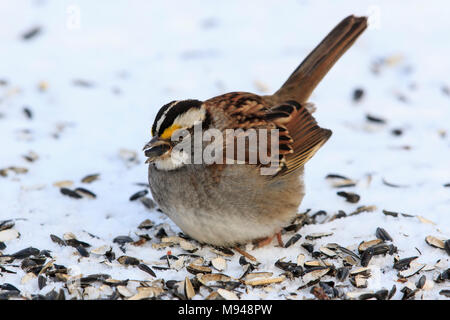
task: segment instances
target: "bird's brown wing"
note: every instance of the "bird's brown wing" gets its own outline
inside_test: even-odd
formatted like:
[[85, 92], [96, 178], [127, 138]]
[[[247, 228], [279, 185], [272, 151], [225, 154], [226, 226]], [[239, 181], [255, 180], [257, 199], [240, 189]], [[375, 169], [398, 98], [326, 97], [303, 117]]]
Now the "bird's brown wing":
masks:
[[280, 135], [280, 151], [284, 142], [290, 150], [290, 152], [282, 155], [282, 167], [278, 175], [287, 175], [304, 166], [304, 165], [331, 136], [332, 131], [318, 126], [314, 118], [304, 105], [302, 105], [292, 100], [278, 106], [271, 108], [266, 117], [273, 118], [273, 122], [279, 127], [285, 128], [285, 134], [292, 139], [288, 141], [283, 141]]
[[[243, 131], [248, 133], [248, 129], [267, 129], [267, 155], [271, 157], [272, 161], [270, 165], [276, 165], [277, 169], [272, 174], [285, 175], [295, 171], [304, 165], [326, 141], [332, 135], [330, 130], [320, 128], [313, 117], [305, 107], [294, 101], [288, 101], [270, 109], [261, 97], [254, 94], [242, 92], [233, 92], [204, 101], [207, 109], [215, 109], [210, 113], [218, 115], [214, 120], [214, 125], [222, 130], [229, 129], [246, 129]], [[278, 138], [278, 156], [273, 158], [271, 143], [270, 130], [277, 130]], [[267, 159], [261, 159], [258, 152], [257, 166], [268, 166]], [[245, 157], [245, 163], [249, 161], [251, 152], [247, 147]], [[235, 149], [234, 155], [237, 160], [237, 142], [235, 138], [233, 141]], [[224, 145], [225, 149], [229, 147], [229, 143]]]

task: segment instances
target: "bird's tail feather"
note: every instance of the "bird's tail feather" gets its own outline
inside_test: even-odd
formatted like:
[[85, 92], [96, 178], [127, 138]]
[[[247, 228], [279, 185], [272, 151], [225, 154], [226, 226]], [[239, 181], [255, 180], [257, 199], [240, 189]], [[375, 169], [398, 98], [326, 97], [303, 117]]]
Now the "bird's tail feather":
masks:
[[347, 50], [367, 27], [367, 17], [356, 17], [351, 15], [340, 22], [304, 60], [295, 70], [277, 92], [273, 95], [271, 100], [279, 103], [289, 100], [294, 100], [300, 103], [305, 103], [315, 88], [336, 62]]

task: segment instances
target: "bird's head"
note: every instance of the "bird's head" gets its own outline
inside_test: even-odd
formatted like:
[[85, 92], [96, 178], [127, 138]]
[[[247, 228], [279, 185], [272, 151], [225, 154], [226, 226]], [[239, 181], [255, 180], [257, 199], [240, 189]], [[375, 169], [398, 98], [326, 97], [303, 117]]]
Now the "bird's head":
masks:
[[202, 102], [198, 100], [182, 100], [178, 101], [173, 101], [163, 106], [157, 114], [151, 130], [152, 138], [143, 148], [146, 157], [148, 158], [146, 162], [154, 164], [158, 170], [174, 170], [184, 165], [183, 161], [190, 155], [183, 151], [179, 151], [175, 146], [180, 143], [187, 134], [191, 134], [195, 125], [203, 124], [207, 117], [207, 112]]

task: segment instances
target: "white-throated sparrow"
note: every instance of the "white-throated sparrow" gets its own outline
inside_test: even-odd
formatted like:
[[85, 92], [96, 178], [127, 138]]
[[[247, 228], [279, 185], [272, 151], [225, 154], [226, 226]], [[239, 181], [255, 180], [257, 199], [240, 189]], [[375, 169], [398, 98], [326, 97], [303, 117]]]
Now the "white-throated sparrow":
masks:
[[[304, 165], [327, 140], [333, 132], [319, 127], [311, 114], [315, 109], [306, 102], [313, 90], [334, 64], [354, 42], [367, 26], [367, 18], [350, 16], [337, 25], [297, 68], [279, 90], [272, 95], [262, 96], [245, 92], [232, 92], [203, 101], [193, 100], [173, 101], [160, 108], [152, 127], [152, 139], [144, 148], [149, 163], [149, 184], [154, 199], [165, 213], [188, 235], [201, 242], [221, 246], [232, 246], [258, 239], [272, 239], [276, 233], [280, 242], [280, 230], [292, 221], [304, 196], [303, 172]], [[264, 129], [276, 131], [278, 135], [275, 146], [262, 138], [268, 131], [258, 138], [263, 144], [256, 144], [256, 151], [247, 140], [242, 154], [232, 145], [231, 157], [226, 151], [231, 142], [236, 142], [236, 136], [230, 140], [226, 133], [227, 129], [242, 129], [244, 136], [252, 129], [259, 130]], [[193, 149], [179, 148], [181, 142], [189, 141], [188, 137], [195, 136], [196, 130], [202, 134], [215, 128], [225, 140], [215, 144], [214, 159], [223, 161], [195, 161], [203, 158], [210, 142], [220, 141], [217, 136], [209, 140], [202, 137]], [[274, 161], [276, 169], [269, 174], [262, 174], [261, 169], [269, 167], [260, 154], [262, 146], [267, 147], [267, 156]], [[252, 156], [256, 154], [256, 162], [251, 162]], [[176, 134], [183, 131], [183, 135]]]

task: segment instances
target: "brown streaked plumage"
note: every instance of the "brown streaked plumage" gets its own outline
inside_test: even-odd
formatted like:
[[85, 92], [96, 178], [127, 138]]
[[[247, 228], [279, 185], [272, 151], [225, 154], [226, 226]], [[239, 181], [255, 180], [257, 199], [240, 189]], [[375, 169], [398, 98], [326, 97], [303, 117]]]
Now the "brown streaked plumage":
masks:
[[[280, 230], [294, 218], [304, 195], [303, 173], [305, 164], [331, 136], [330, 130], [319, 127], [312, 115], [314, 108], [306, 102], [311, 93], [332, 66], [355, 41], [367, 26], [367, 18], [350, 16], [336, 26], [316, 48], [306, 58], [277, 92], [267, 97], [245, 92], [231, 92], [203, 101], [193, 100], [173, 101], [160, 109], [152, 127], [153, 138], [144, 148], [149, 158], [149, 185], [155, 200], [163, 211], [188, 235], [201, 242], [222, 246], [232, 246], [257, 239], [270, 239], [276, 234], [281, 245]], [[185, 129], [192, 134], [196, 123], [202, 123], [202, 130], [217, 129], [225, 137], [226, 129], [243, 129], [245, 133], [253, 129], [279, 129], [277, 170], [269, 175], [261, 175], [260, 169], [265, 166], [259, 157], [256, 164], [249, 162], [251, 151], [246, 147], [244, 164], [184, 164], [174, 161], [175, 143], [170, 137], [178, 129]], [[192, 151], [182, 156], [195, 156]], [[203, 142], [203, 150], [207, 145]]]

